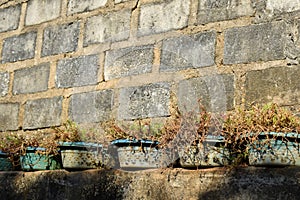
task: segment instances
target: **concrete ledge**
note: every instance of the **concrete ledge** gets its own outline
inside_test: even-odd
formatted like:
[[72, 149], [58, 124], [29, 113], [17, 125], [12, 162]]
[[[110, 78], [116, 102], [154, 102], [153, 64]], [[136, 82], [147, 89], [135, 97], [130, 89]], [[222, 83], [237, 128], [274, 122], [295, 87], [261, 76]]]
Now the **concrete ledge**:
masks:
[[0, 193], [1, 199], [29, 199], [33, 200], [38, 199], [48, 200], [59, 199], [70, 199], [74, 200], [79, 199], [83, 200], [88, 199], [194, 199], [299, 199], [300, 193], [300, 168], [260, 168], [249, 167], [245, 168], [231, 169], [219, 168], [197, 170], [175, 169], [164, 169], [137, 171], [132, 172], [117, 170], [89, 170], [77, 172], [69, 172], [64, 170], [31, 172], [0, 172]]

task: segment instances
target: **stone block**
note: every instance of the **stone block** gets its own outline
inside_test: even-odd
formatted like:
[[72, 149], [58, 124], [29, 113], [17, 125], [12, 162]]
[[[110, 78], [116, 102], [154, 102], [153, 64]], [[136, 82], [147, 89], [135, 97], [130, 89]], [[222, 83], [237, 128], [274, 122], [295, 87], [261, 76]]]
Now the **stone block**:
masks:
[[108, 120], [111, 114], [113, 103], [113, 91], [111, 90], [105, 90], [101, 91], [97, 91], [84, 93], [75, 94], [71, 96], [71, 98], [69, 108], [69, 115], [71, 119], [78, 123], [88, 123], [99, 122], [103, 121]]
[[97, 55], [89, 55], [87, 56], [81, 56], [76, 58], [64, 59], [59, 61], [57, 65], [56, 76], [56, 87], [61, 88], [65, 88], [82, 86], [89, 85], [97, 84], [98, 80], [98, 77], [99, 59]]
[[300, 104], [300, 78], [299, 80], [300, 72], [300, 67], [296, 66], [290, 67], [284, 66], [282, 67], [270, 68], [268, 69], [251, 71], [246, 74], [246, 81], [245, 86], [246, 94], [245, 99], [247, 105], [254, 102], [258, 103], [262, 103], [275, 102], [281, 104], [287, 105]]
[[70, 0], [68, 4], [68, 15], [70, 15], [76, 13], [84, 12], [96, 9], [100, 7], [106, 6], [107, 0], [74, 0]]
[[26, 102], [25, 107], [23, 129], [31, 129], [44, 128], [48, 127], [61, 125], [62, 102], [62, 100], [63, 99], [60, 95], [59, 97], [31, 100]]
[[223, 75], [217, 74], [219, 75], [212, 75], [184, 80], [179, 83], [178, 90], [178, 99], [179, 109], [184, 112], [189, 111], [193, 111], [198, 112], [200, 108], [199, 107], [198, 100], [208, 111], [215, 112], [224, 112], [233, 108], [234, 104], [234, 76], [230, 74], [221, 74]]
[[77, 49], [79, 34], [79, 22], [75, 22], [73, 23], [65, 24], [51, 27], [47, 27], [44, 31], [44, 34], [42, 48], [42, 56], [46, 56], [53, 55], [61, 53], [73, 52]]
[[48, 89], [48, 85], [50, 69], [50, 65], [49, 63], [45, 63], [34, 67], [21, 69], [17, 70], [14, 73], [13, 88], [13, 95], [20, 94], [33, 93], [45, 91]]
[[26, 33], [11, 37], [4, 39], [2, 51], [2, 63], [10, 62], [14, 62], [33, 58], [35, 56], [36, 36], [37, 36], [36, 32], [29, 32], [27, 33]]
[[13, 103], [3, 103], [1, 104], [0, 105], [0, 131], [17, 130], [18, 128], [18, 124], [19, 108], [19, 104]]
[[118, 78], [126, 76], [131, 76], [151, 72], [152, 68], [153, 56], [153, 45], [147, 45], [145, 46], [131, 47], [127, 48], [110, 51], [107, 52], [105, 61], [104, 72], [105, 80], [109, 80], [111, 79]]
[[120, 91], [119, 101], [120, 101], [119, 107], [118, 114], [119, 119], [124, 119], [128, 120], [145, 118], [158, 117], [164, 117], [170, 115], [169, 109], [170, 99], [170, 83], [158, 83], [141, 86], [136, 87], [122, 88]]
[[0, 9], [0, 32], [10, 31], [11, 30], [16, 30], [18, 27], [20, 19], [21, 10], [21, 6], [20, 4], [16, 6], [12, 6], [4, 9]]
[[285, 1], [279, 0], [267, 0], [266, 3], [266, 9], [272, 12], [291, 12], [295, 11], [300, 10], [300, 0]]
[[109, 13], [105, 15], [100, 15], [92, 17], [87, 20], [85, 32], [84, 42], [84, 46], [88, 46], [90, 44], [97, 43], [112, 42], [124, 40], [128, 38], [129, 36], [130, 24], [130, 20], [131, 14], [130, 10], [123, 10], [115, 12]]
[[254, 9], [253, 9], [251, 0], [234, 0], [236, 1], [228, 0], [200, 0], [198, 6], [198, 11], [197, 20], [199, 24], [205, 24], [210, 22], [214, 22], [226, 20], [235, 19], [244, 16], [252, 16], [254, 12]]
[[260, 61], [280, 60], [285, 58], [284, 52], [285, 42], [286, 41], [285, 34], [285, 27], [286, 27], [284, 22], [277, 22], [275, 23], [269, 23], [256, 25], [252, 25], [243, 27], [232, 28], [225, 31], [225, 36], [224, 59], [224, 64], [246, 63]]
[[141, 6], [140, 11], [139, 21], [138, 34], [140, 36], [154, 34], [183, 28], [188, 25], [188, 20], [190, 9], [190, 0], [174, 0], [172, 1], [168, 1], [164, 3], [159, 4], [155, 4], [145, 5]]
[[167, 39], [163, 41], [162, 45], [161, 62], [160, 71], [174, 71], [181, 70], [189, 68], [196, 68], [210, 66], [214, 65], [215, 53], [216, 34], [213, 30], [212, 32], [199, 33], [194, 35], [188, 36], [184, 36], [176, 38]]
[[0, 97], [3, 97], [7, 95], [8, 94], [9, 86], [10, 77], [8, 72], [0, 72]]
[[42, 0], [44, 1], [38, 0], [30, 0], [28, 3], [27, 8], [25, 21], [25, 25], [32, 25], [37, 24], [55, 19], [59, 17], [60, 16], [61, 6], [61, 0]]

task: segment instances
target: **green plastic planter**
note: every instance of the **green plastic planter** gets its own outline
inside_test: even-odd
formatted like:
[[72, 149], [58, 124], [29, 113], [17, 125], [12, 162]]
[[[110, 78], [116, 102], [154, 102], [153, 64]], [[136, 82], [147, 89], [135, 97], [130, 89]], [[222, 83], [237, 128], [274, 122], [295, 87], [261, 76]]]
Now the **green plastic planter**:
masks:
[[38, 153], [38, 151], [45, 151], [45, 148], [35, 147], [28, 147], [27, 149], [26, 147], [26, 152], [24, 155], [20, 156], [20, 161], [22, 170], [27, 171], [46, 170], [51, 170], [60, 169], [62, 168], [61, 159], [60, 155], [47, 155]]
[[258, 136], [256, 141], [249, 146], [249, 164], [255, 166], [290, 166], [288, 165], [296, 166], [300, 166], [300, 144], [299, 146], [300, 139], [300, 135], [296, 133], [282, 133], [270, 132], [268, 133], [260, 133]]
[[197, 143], [196, 145], [193, 145], [185, 147], [179, 147], [179, 161], [181, 166], [185, 168], [208, 167], [217, 167], [227, 165], [229, 164], [229, 159], [230, 155], [229, 150], [223, 147], [224, 143], [224, 138], [221, 136], [214, 136], [208, 135], [205, 140], [201, 143]]
[[77, 142], [61, 142], [60, 141], [59, 146], [61, 153], [63, 168], [72, 170], [81, 169], [88, 169], [99, 168], [104, 167], [107, 163], [109, 159], [109, 155], [107, 154], [105, 149], [103, 148], [102, 144], [93, 143]]
[[9, 154], [7, 153], [3, 153], [5, 152], [0, 151], [0, 171], [9, 171], [13, 170], [13, 165], [9, 158]]

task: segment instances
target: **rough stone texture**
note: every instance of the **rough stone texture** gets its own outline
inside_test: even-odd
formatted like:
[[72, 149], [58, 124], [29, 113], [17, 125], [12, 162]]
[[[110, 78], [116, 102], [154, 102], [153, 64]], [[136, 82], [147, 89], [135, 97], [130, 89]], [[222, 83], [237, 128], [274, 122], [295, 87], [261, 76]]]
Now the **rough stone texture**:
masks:
[[96, 9], [97, 8], [105, 6], [105, 5], [107, 2], [107, 0], [70, 0], [68, 4], [68, 15], [76, 13], [84, 12]]
[[151, 72], [152, 68], [153, 54], [153, 45], [148, 45], [146, 46], [133, 47], [109, 51], [107, 52], [105, 62], [105, 72], [104, 70], [105, 80], [107, 80], [127, 76], [131, 76]]
[[104, 90], [102, 91], [98, 91], [85, 93], [75, 94], [71, 96], [70, 105], [69, 115], [71, 119], [78, 123], [83, 123], [88, 122], [86, 123], [98, 122], [107, 120], [110, 116], [112, 110], [113, 100], [113, 91], [111, 90]]
[[156, 84], [151, 84], [143, 86], [136, 87], [122, 88], [120, 92], [120, 96], [119, 99], [120, 103], [119, 107], [118, 116], [121, 119], [135, 119], [153, 117], [162, 117], [170, 115], [169, 111], [170, 93], [170, 83], [154, 83]]
[[9, 83], [10, 77], [8, 72], [1, 72], [0, 75], [0, 97], [6, 96], [8, 93], [9, 87]]
[[202, 101], [201, 102], [206, 109], [213, 112], [221, 112], [229, 110], [233, 108], [234, 102], [234, 79], [233, 75], [223, 74], [225, 75], [213, 75], [185, 80], [179, 83], [178, 92], [178, 99], [179, 109], [182, 111], [199, 111], [198, 99]]
[[0, 9], [0, 32], [3, 32], [17, 29], [19, 24], [20, 17], [21, 11], [21, 6], [19, 5], [11, 7], [9, 7], [4, 9]]
[[18, 128], [18, 122], [19, 108], [19, 104], [13, 103], [7, 103], [5, 104], [0, 104], [0, 131], [17, 130]]
[[61, 0], [30, 0], [28, 3], [25, 21], [25, 25], [32, 25], [37, 24], [51, 20], [59, 17], [60, 16], [61, 4]]
[[55, 98], [50, 98], [33, 100], [27, 101], [25, 105], [25, 113], [24, 118], [23, 129], [32, 129], [49, 127], [53, 126], [57, 126], [61, 124], [62, 102], [62, 97], [53, 97]]
[[127, 39], [129, 36], [130, 22], [130, 18], [131, 14], [130, 10], [122, 10], [120, 11], [114, 12], [104, 15], [95, 16], [88, 19], [86, 26], [84, 42], [84, 46], [88, 46], [89, 44], [98, 43], [119, 41]]
[[147, 170], [130, 172], [119, 170], [88, 170], [80, 172], [70, 172], [62, 170], [31, 172], [5, 172], [0, 174], [0, 192], [1, 198], [13, 200], [26, 199], [61, 200], [65, 199], [82, 200], [95, 199], [136, 200], [140, 199], [151, 200], [155, 199], [159, 200], [184, 199], [227, 199], [234, 200], [249, 199], [253, 200], [270, 199], [283, 200], [287, 199], [294, 200], [298, 199], [300, 194], [299, 175], [299, 168], [260, 168], [248, 167], [246, 168], [227, 169], [221, 168], [192, 170], [174, 169], [169, 169]]
[[131, 0], [115, 0], [115, 4], [126, 2]]
[[271, 23], [241, 27], [228, 29], [225, 33], [224, 61], [224, 64], [245, 63], [257, 61], [261, 61], [278, 60], [284, 58], [284, 48], [286, 39], [285, 36], [285, 23], [281, 22], [277, 22], [275, 23]]
[[61, 60], [58, 63], [56, 73], [56, 87], [61, 88], [75, 87], [79, 86], [92, 85], [97, 83], [98, 81], [98, 70], [99, 66], [98, 61], [98, 56], [96, 55], [90, 55], [88, 56], [83, 56], [76, 58], [67, 59]]
[[234, 0], [236, 1], [228, 0], [199, 0], [198, 11], [198, 23], [201, 24], [207, 24], [205, 23], [220, 21], [234, 19], [243, 16], [250, 16], [254, 14], [254, 10], [252, 7], [251, 0]]
[[276, 102], [280, 104], [288, 105], [292, 105], [296, 103], [300, 103], [300, 82], [299, 78], [300, 74], [300, 66], [294, 66], [292, 67], [280, 67], [265, 69], [263, 70], [251, 71], [246, 74], [246, 81], [245, 85], [246, 95], [245, 99], [247, 104], [255, 102], [259, 103]]
[[188, 19], [190, 8], [190, 0], [174, 0], [172, 1], [168, 1], [165, 3], [157, 4], [153, 4], [141, 6], [140, 11], [139, 24], [138, 31], [138, 35], [142, 36], [143, 35], [147, 35], [164, 32], [171, 30], [185, 28], [188, 24]]
[[200, 33], [190, 36], [183, 36], [178, 38], [174, 38], [168, 39], [163, 41], [162, 47], [161, 62], [160, 71], [175, 71], [190, 68], [195, 68], [209, 66], [214, 65], [216, 36], [216, 32], [208, 32], [204, 33]]
[[14, 72], [13, 91], [13, 95], [20, 94], [33, 93], [45, 91], [48, 89], [48, 84], [50, 68], [50, 64], [49, 63], [45, 63], [34, 67], [21, 69]]
[[285, 1], [279, 0], [267, 0], [266, 3], [266, 9], [271, 11], [272, 12], [290, 12], [298, 10], [300, 10], [300, 0]]
[[37, 36], [36, 32], [29, 32], [27, 33], [26, 33], [11, 37], [4, 39], [4, 42], [2, 50], [2, 63], [19, 61], [33, 58], [35, 55], [36, 36]]
[[79, 33], [79, 22], [75, 22], [73, 23], [65, 24], [57, 26], [49, 27], [44, 30], [43, 44], [42, 47], [42, 56], [46, 56], [75, 51], [77, 48]]

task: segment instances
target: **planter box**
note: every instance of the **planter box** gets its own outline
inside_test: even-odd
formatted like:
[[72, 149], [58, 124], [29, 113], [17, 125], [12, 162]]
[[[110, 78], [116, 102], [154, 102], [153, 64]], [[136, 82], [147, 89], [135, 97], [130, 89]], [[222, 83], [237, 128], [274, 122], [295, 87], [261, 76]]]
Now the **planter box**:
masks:
[[103, 145], [95, 143], [75, 142], [61, 142], [60, 144], [59, 142], [61, 154], [63, 166], [63, 168], [70, 169], [87, 169], [100, 168], [104, 166], [104, 165], [108, 165], [109, 156], [106, 152], [106, 150], [101, 146]]
[[25, 155], [20, 156], [20, 161], [22, 170], [26, 171], [45, 170], [50, 170], [61, 169], [62, 167], [61, 163], [61, 159], [60, 155], [47, 155], [39, 153], [37, 152], [40, 151], [45, 151], [45, 148], [33, 147], [28, 147], [26, 150]]
[[166, 160], [166, 156], [167, 154], [162, 150], [158, 148], [158, 142], [149, 140], [138, 140], [118, 139], [118, 140], [111, 141], [113, 145], [117, 146], [117, 148], [119, 163], [120, 167], [124, 169], [144, 169], [164, 167], [167, 165]]
[[13, 165], [9, 158], [9, 154], [7, 153], [3, 153], [5, 152], [0, 151], [0, 171], [9, 171], [13, 170]]
[[196, 145], [192, 145], [187, 147], [179, 147], [179, 161], [181, 166], [184, 167], [188, 168], [203, 167], [215, 167], [227, 165], [229, 164], [229, 150], [223, 147], [222, 147], [224, 143], [224, 138], [220, 136], [212, 136], [208, 135], [204, 141], [203, 143], [197, 143]]
[[268, 133], [260, 133], [257, 138], [257, 139], [254, 143], [250, 145], [249, 150], [249, 164], [256, 166], [282, 166], [293, 165], [300, 166], [300, 144], [299, 146], [300, 139], [300, 135], [296, 133], [279, 133], [272, 132]]

